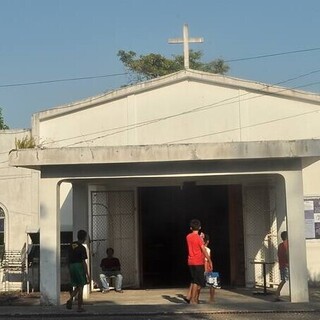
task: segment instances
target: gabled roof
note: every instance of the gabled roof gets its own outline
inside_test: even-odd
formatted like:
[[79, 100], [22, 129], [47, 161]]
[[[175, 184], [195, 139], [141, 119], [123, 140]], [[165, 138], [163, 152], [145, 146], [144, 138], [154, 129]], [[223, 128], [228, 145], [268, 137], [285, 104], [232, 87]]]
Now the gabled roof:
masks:
[[133, 94], [137, 94], [142, 92], [154, 90], [158, 88], [172, 85], [184, 81], [191, 81], [209, 84], [216, 86], [240, 89], [263, 94], [281, 97], [285, 99], [298, 100], [311, 103], [320, 104], [320, 95], [315, 93], [293, 90], [288, 88], [241, 79], [218, 74], [215, 74], [190, 69], [184, 70], [168, 75], [139, 83], [95, 96], [93, 96], [83, 100], [60, 106], [37, 113], [33, 116], [37, 116], [40, 120], [58, 116], [78, 110], [89, 108], [93, 106], [98, 105], [116, 100]]

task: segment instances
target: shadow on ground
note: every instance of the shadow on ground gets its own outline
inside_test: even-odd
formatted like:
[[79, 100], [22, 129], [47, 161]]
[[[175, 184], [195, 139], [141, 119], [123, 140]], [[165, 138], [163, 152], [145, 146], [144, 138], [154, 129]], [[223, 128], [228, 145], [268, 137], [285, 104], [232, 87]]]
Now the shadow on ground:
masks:
[[[155, 289], [147, 290], [141, 289], [131, 290], [125, 290], [123, 294], [119, 295], [118, 293], [112, 292], [105, 294], [98, 292], [92, 292], [89, 297], [84, 303], [88, 305], [100, 305], [104, 304], [109, 305], [135, 306], [140, 305], [174, 305], [179, 306], [187, 305], [184, 298], [188, 288], [171, 288], [169, 289]], [[216, 304], [222, 305], [225, 304], [230, 306], [236, 303], [242, 303], [246, 304], [255, 303], [269, 303], [274, 301], [273, 291], [270, 290], [268, 295], [258, 294], [253, 294], [257, 291], [263, 292], [259, 289], [235, 288], [227, 289], [216, 290]], [[28, 294], [23, 292], [0, 292], [0, 306], [35, 306], [40, 305], [40, 293], [36, 292]], [[313, 287], [309, 289], [310, 302], [316, 303], [320, 303], [320, 288]], [[200, 300], [202, 304], [208, 304], [209, 297], [208, 290], [203, 289], [201, 293]], [[61, 292], [60, 300], [63, 306], [69, 297], [68, 292]], [[289, 297], [283, 297], [283, 302], [289, 302]]]
[[0, 305], [3, 306], [23, 306], [36, 305], [40, 305], [40, 293], [30, 293], [28, 294], [24, 292], [14, 291], [12, 292], [1, 292], [0, 295]]

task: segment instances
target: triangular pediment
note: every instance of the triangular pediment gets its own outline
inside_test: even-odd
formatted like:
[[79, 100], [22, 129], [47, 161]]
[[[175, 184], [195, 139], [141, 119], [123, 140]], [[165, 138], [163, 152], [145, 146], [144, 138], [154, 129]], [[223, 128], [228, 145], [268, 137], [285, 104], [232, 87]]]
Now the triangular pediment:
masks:
[[68, 104], [60, 106], [40, 112], [36, 115], [41, 119], [60, 116], [66, 113], [74, 112], [78, 110], [89, 108], [98, 105], [107, 103], [133, 95], [149, 91], [157, 90], [158, 88], [169, 87], [183, 81], [192, 82], [237, 90], [242, 90], [259, 94], [274, 96], [280, 97], [286, 99], [302, 101], [311, 103], [320, 104], [320, 95], [309, 92], [293, 90], [289, 88], [282, 87], [270, 84], [266, 84], [232, 77], [218, 74], [215, 74], [189, 69], [188, 70], [184, 70], [168, 75], [121, 88], [85, 99]]

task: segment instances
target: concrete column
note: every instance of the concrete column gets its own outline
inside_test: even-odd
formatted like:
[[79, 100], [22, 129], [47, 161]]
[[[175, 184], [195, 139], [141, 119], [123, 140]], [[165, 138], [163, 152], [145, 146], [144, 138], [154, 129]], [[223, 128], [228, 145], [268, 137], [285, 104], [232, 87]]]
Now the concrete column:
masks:
[[[77, 239], [77, 234], [78, 230], [82, 229], [86, 231], [90, 235], [89, 229], [88, 212], [88, 188], [87, 184], [73, 183], [72, 187], [73, 189], [73, 233], [74, 239]], [[83, 296], [85, 300], [89, 298], [90, 292], [90, 285], [84, 285]], [[90, 255], [90, 246], [88, 242], [86, 246], [88, 258], [87, 262], [89, 271], [90, 273], [90, 262], [91, 264]]]
[[306, 254], [305, 225], [304, 216], [303, 193], [302, 172], [300, 171], [287, 171], [284, 175], [285, 180], [286, 196], [287, 218], [287, 225], [289, 249], [290, 286], [291, 302], [309, 302], [308, 285], [308, 278]]
[[89, 230], [88, 219], [88, 186], [85, 184], [72, 183], [73, 193], [73, 231], [74, 239], [76, 239], [77, 233], [77, 231], [81, 229], [85, 230], [90, 234]]
[[59, 210], [60, 207], [59, 202], [59, 187], [56, 179], [50, 179], [46, 178], [40, 180], [40, 301], [42, 305], [60, 305], [60, 231]]
[[[276, 185], [276, 207], [277, 229], [277, 240], [279, 244], [282, 241], [280, 235], [282, 231], [286, 231], [287, 229], [287, 223], [286, 202], [286, 195], [285, 180], [283, 176], [278, 176], [278, 177]], [[283, 287], [281, 291], [281, 295], [285, 296], [289, 296], [290, 294], [289, 282], [287, 282]], [[278, 266], [275, 272], [279, 272]], [[280, 278], [279, 281], [280, 283]]]

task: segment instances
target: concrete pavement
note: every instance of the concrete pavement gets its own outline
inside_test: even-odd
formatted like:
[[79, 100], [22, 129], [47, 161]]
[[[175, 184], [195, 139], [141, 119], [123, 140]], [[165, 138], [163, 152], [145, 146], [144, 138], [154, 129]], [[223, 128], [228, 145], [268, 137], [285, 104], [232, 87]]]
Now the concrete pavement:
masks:
[[[276, 312], [280, 313], [297, 312], [320, 312], [320, 288], [310, 289], [310, 303], [292, 303], [288, 302], [288, 297], [284, 297], [284, 302], [274, 302], [274, 295], [254, 295], [252, 289], [222, 289], [216, 290], [216, 302], [211, 304], [207, 302], [209, 297], [207, 289], [203, 289], [200, 299], [200, 305], [190, 305], [185, 303], [182, 297], [186, 292], [186, 288], [171, 288], [169, 289], [133, 290], [124, 290], [124, 293], [117, 293], [113, 291], [105, 294], [98, 292], [94, 292], [90, 294], [90, 298], [85, 302], [86, 315], [96, 316], [101, 315], [149, 315], [172, 314], [197, 314], [201, 313], [205, 314], [224, 313], [261, 313]], [[66, 310], [65, 303], [68, 298], [68, 294], [63, 292], [61, 295], [61, 306], [40, 306], [39, 294], [24, 295], [23, 297], [1, 302], [0, 313], [0, 318], [6, 318], [23, 315], [29, 317], [42, 315], [44, 316], [58, 316], [65, 317], [69, 315], [74, 316], [76, 312], [76, 307], [72, 310]]]

